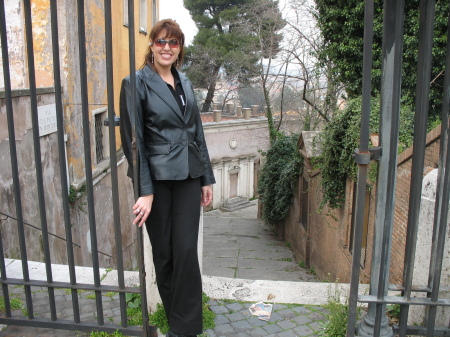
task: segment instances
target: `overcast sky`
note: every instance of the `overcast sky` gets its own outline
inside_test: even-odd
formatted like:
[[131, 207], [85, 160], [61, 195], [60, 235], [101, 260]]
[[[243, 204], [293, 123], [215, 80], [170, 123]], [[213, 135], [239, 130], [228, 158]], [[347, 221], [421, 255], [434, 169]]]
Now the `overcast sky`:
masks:
[[197, 29], [193, 21], [190, 16], [189, 12], [183, 7], [183, 0], [163, 0], [159, 2], [160, 8], [160, 19], [165, 19], [169, 18], [177, 21], [183, 31], [185, 35], [186, 40], [186, 44], [189, 45], [192, 41], [197, 32]]

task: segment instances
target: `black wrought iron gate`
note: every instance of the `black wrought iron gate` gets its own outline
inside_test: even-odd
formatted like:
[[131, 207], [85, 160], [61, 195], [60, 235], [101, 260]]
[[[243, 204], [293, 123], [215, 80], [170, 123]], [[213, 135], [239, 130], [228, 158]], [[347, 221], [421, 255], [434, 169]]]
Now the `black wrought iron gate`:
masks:
[[[29, 96], [34, 146], [35, 178], [37, 191], [40, 226], [43, 254], [45, 258], [45, 269], [46, 281], [36, 280], [30, 277], [29, 268], [30, 258], [27, 254], [26, 220], [23, 216], [26, 207], [23, 203], [21, 175], [23, 169], [18, 162], [14, 117], [18, 114], [13, 109], [13, 92], [11, 86], [11, 70], [9, 57], [13, 51], [8, 49], [8, 42], [5, 6], [5, 0], [0, 0], [0, 20], [4, 89], [3, 106], [5, 107], [9, 142], [9, 154], [14, 194], [15, 215], [7, 214], [10, 220], [14, 220], [18, 237], [20, 257], [23, 278], [15, 278], [8, 275], [4, 250], [5, 230], [1, 231], [0, 246], [0, 265], [2, 290], [4, 302], [4, 313], [0, 315], [1, 324], [85, 331], [96, 330], [110, 332], [119, 331], [127, 335], [156, 335], [156, 328], [148, 324], [143, 253], [142, 230], [137, 231], [138, 258], [140, 287], [125, 286], [124, 275], [121, 216], [119, 210], [119, 200], [116, 145], [114, 104], [111, 0], [104, 0], [105, 35], [103, 40], [95, 42], [105, 44], [106, 56], [107, 106], [109, 126], [110, 167], [112, 203], [110, 210], [113, 214], [117, 279], [117, 285], [111, 286], [102, 285], [99, 260], [97, 217], [94, 197], [91, 152], [91, 139], [87, 71], [85, 11], [85, 4], [83, 0], [77, 0], [77, 17], [79, 64], [79, 81], [81, 88], [81, 102], [87, 214], [90, 228], [90, 243], [92, 259], [93, 284], [81, 283], [77, 281], [74, 248], [78, 245], [72, 240], [71, 208], [68, 193], [62, 193], [62, 207], [64, 234], [62, 238], [66, 241], [66, 258], [70, 282], [55, 282], [52, 267], [52, 246], [49, 242], [49, 237], [58, 235], [50, 233], [47, 226], [49, 212], [49, 207], [46, 203], [39, 133], [38, 108], [38, 91], [36, 87], [35, 60], [33, 41], [32, 5], [30, 0], [23, 0], [23, 7], [28, 70]], [[57, 0], [50, 1], [54, 91], [56, 110], [57, 140], [60, 168], [60, 182], [62, 191], [69, 191], [64, 140], [64, 121], [62, 99], [60, 59], [58, 28], [58, 17]], [[127, 305], [126, 294], [140, 294], [143, 326], [129, 326], [127, 316]], [[120, 323], [105, 322], [104, 303], [107, 293], [118, 293], [119, 300], [115, 309], [120, 310]], [[134, 1], [128, 1], [128, 13], [130, 69], [135, 69], [134, 40]], [[84, 304], [80, 303], [81, 295], [85, 291], [94, 292], [96, 319], [89, 321], [82, 316]], [[23, 288], [25, 308], [22, 315], [14, 316], [10, 290], [15, 287]], [[71, 305], [66, 310], [72, 310], [72, 319], [62, 319], [56, 293], [64, 289], [70, 295]], [[46, 301], [35, 304], [33, 289], [44, 289], [48, 295]], [[50, 317], [35, 316], [36, 305], [49, 307]]]
[[[445, 326], [435, 326], [436, 311], [438, 307], [450, 305], [450, 300], [442, 296], [447, 289], [440, 289], [443, 259], [446, 253], [444, 248], [448, 219], [450, 159], [449, 150], [449, 138], [450, 60], [450, 33], [447, 31], [447, 40], [445, 78], [443, 91], [442, 126], [440, 144], [435, 211], [428, 280], [428, 284], [413, 284], [413, 274], [418, 232], [426, 140], [430, 85], [433, 33], [435, 14], [435, 0], [420, 0], [420, 17], [418, 53], [416, 103], [414, 126], [414, 136], [407, 232], [404, 266], [403, 283], [399, 285], [389, 285], [389, 274], [394, 212], [397, 165], [397, 151], [402, 71], [404, 0], [384, 0], [384, 6], [381, 99], [380, 124], [380, 148], [369, 149], [369, 123], [371, 84], [374, 1], [367, 0], [365, 6], [365, 23], [363, 85], [363, 101], [360, 146], [355, 152], [355, 158], [359, 168], [355, 223], [353, 265], [350, 294], [347, 336], [386, 336], [399, 335], [450, 336], [449, 316]], [[368, 163], [375, 158], [379, 160], [377, 188], [377, 200], [370, 291], [369, 295], [358, 295], [358, 287], [360, 268], [360, 257], [367, 173]], [[426, 310], [424, 326], [408, 325], [408, 314], [411, 306], [424, 306]], [[400, 323], [392, 328], [387, 325], [386, 304], [400, 304]], [[358, 303], [368, 303], [368, 312], [356, 328]], [[388, 296], [389, 289], [397, 291], [400, 296]], [[418, 293], [427, 294], [423, 298]], [[450, 31], [450, 17], [448, 27]]]

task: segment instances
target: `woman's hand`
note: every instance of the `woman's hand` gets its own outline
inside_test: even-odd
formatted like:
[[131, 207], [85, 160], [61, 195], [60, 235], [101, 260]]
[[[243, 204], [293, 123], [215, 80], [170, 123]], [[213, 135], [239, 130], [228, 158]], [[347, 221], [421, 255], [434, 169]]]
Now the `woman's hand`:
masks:
[[205, 206], [209, 205], [212, 200], [212, 189], [210, 185], [206, 186], [202, 186], [202, 191], [201, 206]]
[[140, 228], [143, 224], [144, 224], [148, 217], [150, 213], [152, 207], [153, 199], [153, 194], [145, 196], [143, 196], [138, 198], [138, 199], [133, 207], [133, 212], [136, 216], [135, 221], [134, 219], [133, 224], [137, 224], [137, 222]]

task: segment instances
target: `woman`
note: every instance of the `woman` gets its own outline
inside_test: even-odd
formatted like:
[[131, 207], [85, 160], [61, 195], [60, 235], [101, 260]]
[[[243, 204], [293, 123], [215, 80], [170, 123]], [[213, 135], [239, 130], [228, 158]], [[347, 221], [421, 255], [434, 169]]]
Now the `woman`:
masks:
[[132, 177], [132, 152], [131, 125], [136, 122], [136, 135], [139, 164], [139, 197], [132, 209], [136, 217], [133, 223], [141, 226], [145, 223], [152, 246], [157, 283], [170, 328], [168, 336], [195, 336], [202, 333], [202, 285], [197, 253], [197, 243], [199, 226], [200, 206], [206, 206], [211, 202], [212, 194], [211, 184], [215, 182], [206, 145], [201, 121], [192, 86], [189, 80], [176, 69], [181, 64], [184, 54], [184, 36], [178, 24], [172, 20], [162, 20], [155, 25], [150, 33], [150, 44], [143, 67], [136, 73], [136, 104], [130, 101], [130, 77], [125, 78], [122, 83], [120, 99], [121, 129], [123, 148], [129, 164], [128, 176]]

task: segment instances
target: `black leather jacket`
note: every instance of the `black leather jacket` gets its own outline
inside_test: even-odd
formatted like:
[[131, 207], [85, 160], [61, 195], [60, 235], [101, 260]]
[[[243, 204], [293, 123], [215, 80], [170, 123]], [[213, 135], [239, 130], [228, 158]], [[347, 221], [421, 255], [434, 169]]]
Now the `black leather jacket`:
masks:
[[120, 96], [121, 136], [123, 149], [129, 165], [128, 176], [133, 177], [132, 142], [132, 126], [137, 116], [136, 129], [136, 135], [139, 164], [140, 196], [148, 195], [154, 193], [152, 180], [183, 180], [189, 177], [195, 178], [201, 177], [202, 187], [215, 183], [205, 139], [201, 120], [191, 83], [184, 74], [178, 73], [185, 94], [186, 104], [184, 114], [178, 104], [167, 85], [151, 66], [147, 65], [136, 72], [136, 106], [131, 102], [130, 91], [130, 76], [123, 79]]

